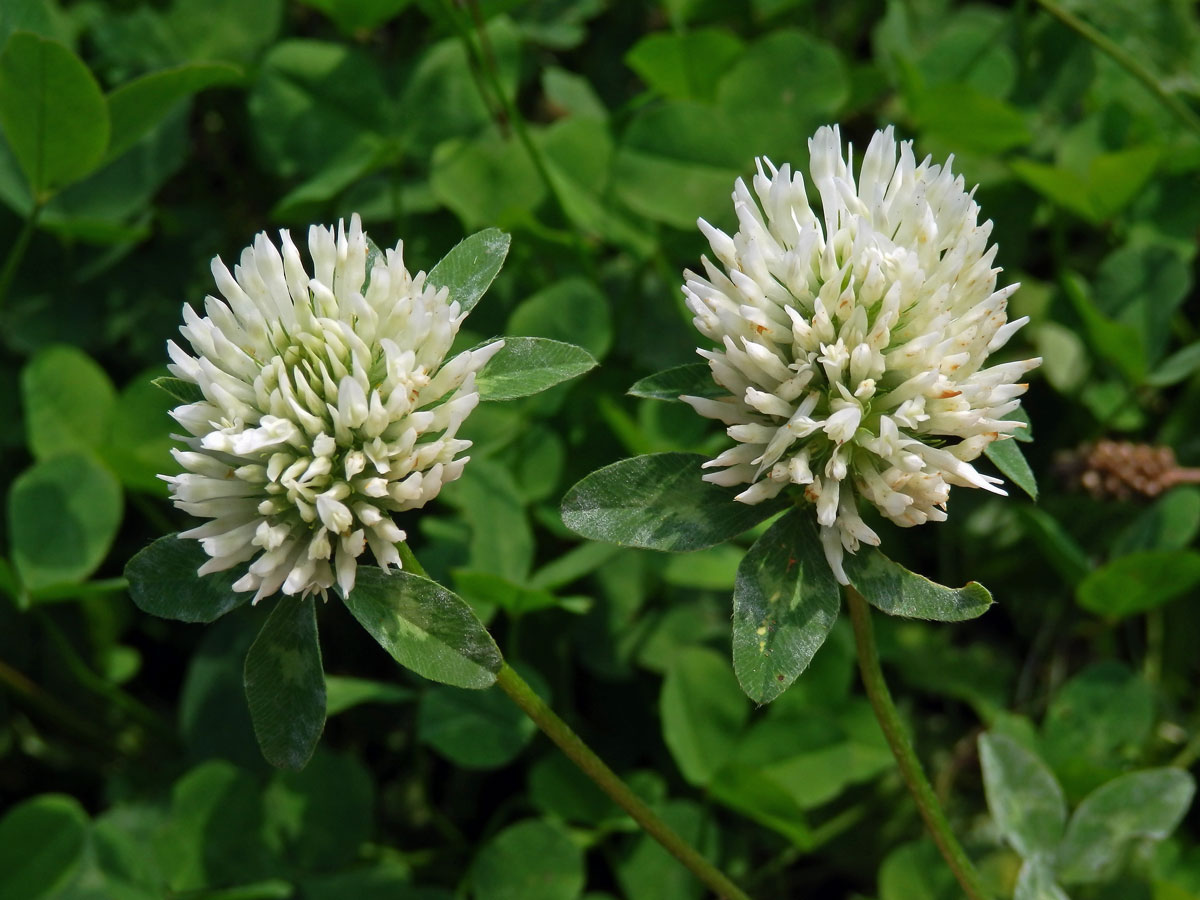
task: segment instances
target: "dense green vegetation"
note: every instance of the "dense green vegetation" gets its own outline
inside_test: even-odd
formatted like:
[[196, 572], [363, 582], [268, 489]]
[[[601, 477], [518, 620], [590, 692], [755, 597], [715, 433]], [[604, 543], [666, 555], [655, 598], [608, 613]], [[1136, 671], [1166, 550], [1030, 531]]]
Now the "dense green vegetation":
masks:
[[82, 0], [2, 0], [0, 17], [0, 475], [7, 511], [0, 529], [0, 896], [7, 898], [302, 898], [688, 900], [703, 888], [574, 769], [501, 692], [434, 685], [398, 667], [335, 601], [318, 608], [330, 714], [317, 754], [300, 773], [272, 769], [256, 745], [242, 684], [245, 654], [276, 601], [243, 607], [207, 627], [158, 620], [136, 609], [121, 572], [150, 540], [190, 522], [166, 500], [173, 397], [155, 387], [183, 306], [212, 292], [211, 257], [233, 262], [258, 231], [331, 223], [356, 211], [379, 246], [402, 240], [409, 268], [428, 270], [466, 235], [495, 226], [513, 235], [506, 265], [458, 338], [465, 349], [496, 333], [546, 337], [583, 346], [601, 366], [537, 396], [480, 406], [464, 426], [473, 461], [433, 504], [399, 521], [426, 570], [470, 602], [512, 665], [675, 827], [757, 898], [942, 899], [961, 895], [928, 839], [857, 679], [853, 636], [844, 614], [806, 672], [772, 703], [757, 708], [740, 690], [730, 663], [730, 596], [741, 557], [767, 525], [715, 548], [675, 556], [584, 541], [562, 525], [560, 499], [581, 477], [620, 458], [664, 450], [715, 454], [729, 443], [719, 428], [681, 404], [627, 395], [635, 380], [694, 360], [698, 337], [680, 295], [682, 272], [709, 251], [695, 218], [735, 229], [730, 189], [761, 154], [804, 170], [814, 129], [836, 121], [859, 153], [881, 125], [964, 174], [994, 231], [1002, 282], [1021, 281], [1010, 311], [1032, 317], [1005, 354], [1045, 357], [1024, 402], [1035, 442], [1020, 445], [1040, 489], [1003, 498], [957, 489], [947, 523], [906, 530], [875, 524], [890, 557], [946, 586], [981, 581], [997, 602], [977, 619], [951, 624], [875, 616], [883, 668], [950, 820], [995, 896], [1012, 897], [1023, 859], [1035, 860], [1020, 897], [1113, 900], [1200, 899], [1200, 847], [1185, 773], [1200, 759], [1200, 708], [1196, 707], [1200, 491], [1200, 340], [1194, 284], [1200, 201], [1200, 20], [1187, 2], [963, 4], [925, 0], [821, 4], [805, 0], [672, 0], [659, 4], [564, 0]]

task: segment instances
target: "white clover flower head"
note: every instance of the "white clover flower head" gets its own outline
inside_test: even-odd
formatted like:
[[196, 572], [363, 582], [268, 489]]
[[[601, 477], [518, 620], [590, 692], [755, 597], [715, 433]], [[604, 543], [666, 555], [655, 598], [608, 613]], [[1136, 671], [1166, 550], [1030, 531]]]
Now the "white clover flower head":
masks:
[[255, 591], [254, 602], [281, 590], [288, 595], [322, 594], [336, 582], [344, 594], [353, 589], [358, 558], [368, 545], [381, 568], [401, 567], [397, 544], [406, 538], [391, 514], [423, 506], [462, 473], [470, 441], [455, 438], [459, 427], [479, 401], [474, 374], [503, 346], [502, 340], [444, 359], [466, 314], [420, 272], [413, 278], [405, 268], [402, 243], [378, 256], [367, 279], [368, 245], [357, 214], [348, 227], [310, 227], [308, 244], [314, 267], [310, 276], [287, 230], [280, 231], [280, 248], [261, 232], [231, 272], [218, 256], [211, 267], [222, 298], [207, 296], [204, 317], [185, 304], [181, 331], [195, 355], [168, 341], [172, 374], [199, 387], [204, 399], [177, 407], [171, 415], [188, 432], [174, 456], [186, 473], [164, 478], [177, 508], [210, 521], [179, 535], [200, 540], [210, 559], [198, 570], [200, 575], [226, 570], [253, 558], [247, 573], [232, 585], [238, 591]]
[[682, 397], [701, 414], [724, 422], [737, 445], [707, 463], [706, 480], [723, 486], [749, 484], [735, 499], [753, 505], [797, 484], [815, 508], [825, 554], [836, 577], [846, 584], [842, 552], [880, 541], [857, 511], [860, 496], [901, 527], [944, 520], [950, 485], [971, 486], [1002, 494], [998, 479], [978, 472], [971, 464], [990, 442], [1010, 437], [1022, 424], [1007, 419], [1028, 386], [1019, 379], [1042, 361], [1034, 358], [984, 367], [988, 355], [1000, 349], [1028, 319], [1006, 320], [1007, 299], [1018, 285], [996, 289], [995, 245], [988, 245], [992, 222], [978, 223], [979, 208], [950, 167], [915, 161], [910, 142], [896, 143], [891, 127], [873, 134], [855, 183], [852, 149], [844, 159], [838, 127], [820, 128], [809, 142], [811, 179], [820, 203], [810, 206], [803, 175], [759, 159], [752, 193], [740, 178], [732, 195], [740, 229], [731, 237], [702, 220], [698, 222], [722, 267], [702, 258], [705, 277], [687, 270], [683, 290], [697, 329], [722, 349], [697, 351], [708, 360], [714, 379], [730, 396], [717, 399]]

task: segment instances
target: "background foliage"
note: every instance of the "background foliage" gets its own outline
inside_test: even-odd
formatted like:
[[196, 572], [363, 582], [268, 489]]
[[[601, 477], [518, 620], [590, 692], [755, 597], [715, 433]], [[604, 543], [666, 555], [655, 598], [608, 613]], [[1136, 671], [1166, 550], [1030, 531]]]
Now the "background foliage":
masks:
[[[731, 589], [744, 542], [673, 557], [577, 541], [560, 523], [559, 498], [582, 475], [623, 456], [656, 451], [710, 452], [724, 438], [684, 406], [624, 394], [637, 378], [696, 358], [678, 284], [705, 249], [694, 218], [732, 225], [729, 191], [758, 154], [804, 166], [807, 135], [832, 120], [860, 147], [886, 121], [938, 159], [950, 153], [992, 220], [1017, 313], [1034, 317], [1012, 352], [1046, 357], [1026, 400], [1037, 441], [1024, 447], [1043, 490], [1038, 502], [954, 493], [949, 524], [883, 535], [889, 554], [946, 585], [980, 579], [999, 602], [978, 620], [956, 625], [880, 621], [881, 652], [952, 818], [999, 894], [1046, 898], [1056, 877], [1074, 897], [1161, 900], [1200, 898], [1200, 856], [1194, 815], [1161, 841], [1192, 798], [1185, 771], [1200, 757], [1197, 659], [1200, 490], [1177, 485], [1153, 500], [1096, 498], [1079, 490], [1058, 458], [1104, 436], [1171, 446], [1183, 464], [1200, 464], [1200, 351], [1194, 282], [1200, 207], [1200, 23], [1184, 0], [1062, 4], [1113, 45], [1109, 52], [1039, 6], [909, 2], [498, 0], [461, 6], [427, 0], [5, 0], [0, 6], [0, 241], [12, 263], [0, 277], [0, 470], [7, 512], [0, 530], [0, 894], [7, 898], [472, 898], [686, 900], [700, 887], [571, 768], [502, 695], [428, 684], [399, 670], [339, 608], [319, 608], [331, 717], [319, 753], [302, 773], [271, 771], [256, 748], [241, 688], [242, 659], [272, 604], [239, 610], [210, 627], [170, 624], [136, 612], [118, 573], [137, 549], [184, 521], [165, 501], [170, 398], [153, 388], [184, 303], [210, 291], [209, 258], [232, 259], [257, 230], [328, 222], [357, 210], [381, 246], [403, 237], [410, 268], [428, 268], [467, 232], [496, 225], [514, 234], [509, 262], [463, 336], [464, 346], [501, 331], [577, 342], [603, 362], [592, 374], [534, 398], [479, 408], [467, 424], [475, 461], [434, 506], [402, 522], [426, 568], [473, 603], [517, 667], [662, 814], [760, 897], [953, 898], [854, 677], [852, 640], [844, 620], [792, 689], [759, 710], [739, 690], [729, 663]], [[1048, 803], [1034, 827], [1011, 812]], [[1137, 59], [1141, 80], [1113, 59]]]

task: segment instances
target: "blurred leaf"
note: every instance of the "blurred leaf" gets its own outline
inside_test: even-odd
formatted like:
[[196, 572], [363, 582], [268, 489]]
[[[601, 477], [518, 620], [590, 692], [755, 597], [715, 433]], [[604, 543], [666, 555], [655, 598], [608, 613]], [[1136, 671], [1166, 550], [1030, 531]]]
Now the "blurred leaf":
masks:
[[518, 616], [556, 606], [558, 602], [554, 595], [542, 590], [536, 590], [522, 587], [500, 576], [486, 572], [476, 572], [459, 569], [454, 571], [455, 587], [473, 604], [488, 604], [505, 610], [509, 615]]
[[751, 155], [741, 144], [742, 139], [725, 113], [699, 104], [672, 102], [637, 112], [623, 134], [614, 162], [613, 181], [614, 191], [629, 209], [649, 219], [692, 232], [698, 216], [714, 217], [713, 211], [725, 209], [736, 178], [751, 161]]
[[965, 621], [985, 613], [993, 601], [991, 595], [980, 583], [972, 582], [961, 588], [947, 588], [908, 570], [888, 558], [879, 551], [872, 548], [844, 556], [843, 564], [852, 584], [872, 606], [890, 615], [947, 622]]
[[428, 273], [427, 282], [439, 288], [448, 288], [450, 301], [459, 303], [460, 311], [465, 313], [473, 309], [488, 289], [499, 272], [508, 253], [511, 237], [498, 229], [489, 228], [466, 237], [452, 248]]
[[0, 125], [35, 195], [44, 199], [50, 192], [83, 178], [100, 164], [109, 141], [109, 117], [100, 88], [87, 66], [67, 46], [26, 32], [15, 32], [0, 51]]
[[1138, 241], [1128, 243], [1109, 254], [1098, 268], [1095, 284], [1095, 303], [1103, 313], [1136, 329], [1146, 350], [1148, 362], [1153, 364], [1160, 359], [1170, 340], [1172, 319], [1192, 288], [1190, 259], [1163, 242]]
[[309, 39], [287, 39], [274, 45], [264, 59], [247, 100], [256, 146], [275, 175], [286, 178], [318, 173], [348, 145], [358, 140], [363, 133], [388, 133], [391, 105], [376, 61], [355, 47]]
[[781, 510], [787, 503], [780, 501], [749, 505], [734, 502], [735, 489], [722, 488], [701, 480], [705, 457], [683, 453], [657, 453], [622, 460], [590, 473], [567, 492], [561, 504], [564, 525], [586, 538], [628, 546], [676, 552], [702, 549], [728, 540]]
[[131, 598], [142, 611], [153, 615], [185, 622], [209, 623], [247, 602], [254, 594], [248, 591], [233, 591], [232, 584], [242, 575], [241, 567], [203, 576], [197, 575], [197, 569], [210, 559], [198, 540], [180, 538], [173, 533], [158, 539], [131, 558], [125, 568]]
[[439, 201], [454, 212], [468, 229], [496, 222], [507, 227], [530, 215], [545, 198], [546, 189], [537, 169], [523, 145], [516, 138], [489, 131], [472, 139], [455, 138], [439, 144], [434, 152], [429, 184]]
[[675, 367], [643, 378], [633, 384], [626, 393], [630, 395], [647, 399], [678, 401], [681, 395], [687, 395], [708, 398], [729, 397], [729, 392], [714, 382], [708, 363], [692, 363]]
[[347, 710], [366, 703], [403, 703], [411, 700], [416, 696], [412, 690], [398, 685], [349, 676], [338, 676], [325, 674], [326, 700], [326, 715], [330, 717]]
[[[324, 205], [380, 167], [392, 161], [398, 152], [395, 143], [371, 133], [362, 133], [330, 160], [325, 167], [292, 189], [279, 200], [271, 211], [271, 217], [307, 223], [318, 216]], [[368, 260], [368, 276], [373, 264]]]
[[1058, 854], [1057, 867], [1060, 879], [1069, 883], [1094, 882], [1108, 877], [1119, 863], [1126, 847], [1136, 839], [1162, 840], [1173, 831], [1189, 808], [1195, 792], [1195, 781], [1189, 773], [1175, 768], [1159, 768], [1124, 774], [1099, 787], [1085, 798], [1072, 816]]
[[352, 755], [318, 750], [302, 772], [276, 771], [264, 793], [265, 831], [272, 846], [290, 861], [310, 871], [328, 871], [354, 864], [361, 846], [372, 837], [376, 787], [363, 763]]
[[505, 346], [490, 359], [475, 377], [480, 399], [484, 401], [508, 400], [535, 394], [585, 373], [597, 365], [595, 358], [586, 350], [573, 344], [537, 337], [505, 337]]
[[285, 596], [276, 596], [274, 608], [246, 657], [244, 674], [246, 695], [256, 735], [265, 758], [277, 767], [299, 771], [309, 762], [324, 728], [326, 716], [325, 682], [317, 631], [314, 597], [296, 598]]
[[841, 602], [841, 591], [830, 570], [809, 512], [794, 508], [780, 517], [746, 554], [739, 568], [733, 598], [733, 662], [739, 683], [748, 696], [760, 704], [769, 702], [795, 682], [824, 642], [837, 617]]
[[1017, 512], [1032, 533], [1033, 543], [1070, 586], [1075, 587], [1092, 571], [1092, 563], [1088, 555], [1054, 517], [1043, 510], [1028, 506], [1020, 506]]
[[74, 798], [59, 794], [42, 794], [10, 807], [0, 821], [0, 894], [7, 900], [40, 900], [58, 895], [64, 885], [68, 883], [82, 862], [87, 844], [89, 821], [86, 813]]
[[705, 102], [714, 100], [718, 82], [743, 51], [744, 45], [734, 34], [715, 28], [705, 28], [682, 33], [656, 32], [642, 38], [625, 54], [625, 61], [650, 88], [669, 98]]
[[1091, 296], [1087, 283], [1075, 273], [1065, 272], [1062, 278], [1062, 287], [1084, 324], [1093, 347], [1103, 357], [1116, 365], [1129, 381], [1136, 384], [1141, 382], [1147, 369], [1146, 351], [1140, 334], [1133, 326], [1110, 319], [1099, 310]]
[[1023, 159], [1010, 160], [1009, 164], [1015, 175], [1044, 196], [1095, 225], [1101, 224], [1117, 214], [1138, 194], [1157, 167], [1160, 150], [1153, 144], [1115, 152], [1099, 154], [1092, 159], [1086, 174], [1082, 175], [1064, 168]]
[[1038, 497], [1038, 487], [1035, 477], [1015, 439], [991, 441], [985, 449], [985, 455], [1000, 471], [1034, 500]]
[[531, 741], [538, 729], [507, 696], [498, 690], [470, 691], [452, 687], [433, 686], [424, 692], [419, 702], [416, 723], [419, 739], [456, 765], [469, 769], [495, 769], [510, 764]]
[[1116, 557], [1144, 550], [1180, 550], [1186, 548], [1200, 532], [1200, 489], [1188, 484], [1172, 488], [1159, 498], [1148, 508], [1143, 511], [1119, 533], [1111, 549], [1112, 556]]
[[1062, 837], [1067, 819], [1066, 801], [1061, 787], [1047, 765], [1035, 755], [1004, 734], [985, 734], [978, 739], [980, 759], [989, 811], [1008, 843], [1025, 859], [1052, 856]]
[[733, 589], [739, 567], [745, 554], [745, 548], [728, 543], [689, 553], [669, 556], [662, 571], [663, 579], [672, 585], [728, 592]]
[[592, 116], [560, 120], [534, 136], [544, 156], [546, 172], [558, 203], [569, 220], [586, 234], [626, 249], [640, 259], [650, 256], [656, 248], [655, 237], [643, 229], [639, 223], [621, 213], [610, 200], [610, 177], [614, 152], [613, 139], [603, 118]]
[[566, 822], [596, 825], [625, 815], [609, 797], [562, 753], [554, 750], [529, 767], [529, 800], [540, 812]]
[[773, 157], [782, 161], [795, 158], [805, 150], [807, 140], [818, 126], [834, 119], [849, 98], [850, 84], [845, 63], [835, 47], [802, 31], [784, 28], [772, 31], [753, 44], [721, 78], [717, 91], [717, 106], [727, 114], [736, 133], [754, 138], [754, 153]]
[[1190, 377], [1200, 366], [1200, 341], [1189, 344], [1169, 356], [1159, 364], [1157, 368], [1146, 377], [1145, 381], [1148, 386], [1161, 388], [1171, 386]]
[[466, 688], [485, 688], [492, 684], [504, 661], [493, 640], [462, 599], [434, 582], [407, 572], [386, 573], [376, 568], [359, 566], [355, 587], [344, 600], [345, 605], [380, 646], [402, 665], [431, 680]]
[[730, 671], [729, 664], [714, 651], [700, 646], [678, 651], [667, 670], [660, 697], [663, 737], [685, 779], [693, 785], [706, 786], [731, 754], [750, 713], [750, 706]]
[[583, 852], [561, 827], [542, 820], [524, 820], [506, 828], [487, 843], [476, 858], [471, 869], [472, 897], [476, 900], [574, 900], [581, 894], [585, 884]]
[[40, 351], [21, 371], [21, 389], [29, 448], [36, 459], [45, 460], [62, 454], [98, 448], [105, 442], [117, 393], [104, 370], [83, 351], [67, 345], [53, 345]]
[[1067, 682], [1052, 698], [1042, 725], [1042, 755], [1053, 767], [1069, 797], [1076, 799], [1118, 773], [1138, 754], [1150, 734], [1155, 716], [1155, 697], [1146, 682], [1119, 662], [1109, 660], [1090, 664]]
[[1110, 619], [1120, 619], [1155, 608], [1186, 594], [1200, 582], [1200, 553], [1188, 550], [1145, 550], [1131, 553], [1113, 560], [1091, 572], [1077, 587], [1077, 600], [1081, 607]]
[[921, 839], [901, 846], [887, 856], [879, 870], [879, 888], [880, 900], [961, 900], [962, 890], [932, 842], [927, 839]]
[[612, 344], [612, 325], [608, 299], [593, 282], [580, 277], [571, 277], [544, 288], [520, 304], [509, 318], [505, 331], [509, 334], [521, 334], [567, 342], [580, 346], [597, 359], [602, 359]]
[[515, 583], [523, 583], [529, 573], [535, 550], [535, 539], [523, 505], [523, 498], [508, 469], [491, 460], [479, 459], [468, 466], [462, 477], [443, 494], [445, 500], [458, 506], [462, 517], [470, 527], [470, 539], [468, 549], [468, 568], [497, 575]]
[[319, 10], [329, 17], [346, 34], [373, 31], [397, 15], [413, 2], [411, 0], [303, 0], [304, 4]]
[[108, 553], [121, 522], [123, 507], [123, 498], [120, 486], [112, 474], [88, 454], [70, 453], [37, 463], [14, 479], [8, 497], [8, 525], [14, 563], [25, 586], [32, 592], [54, 585], [82, 581], [97, 569]]
[[175, 405], [167, 394], [157, 387], [152, 372], [135, 379], [123, 388], [108, 419], [107, 438], [99, 449], [103, 459], [126, 487], [159, 496], [166, 492], [166, 485], [157, 475], [177, 473], [179, 469], [170, 452], [173, 445], [170, 435], [173, 421], [169, 416], [170, 409]]
[[999, 154], [1030, 143], [1033, 137], [1022, 112], [1010, 104], [963, 83], [949, 83], [922, 90], [913, 100], [913, 116], [923, 133], [937, 137], [956, 150], [971, 151], [988, 154]]
[[350, 897], [356, 900], [455, 900], [455, 894], [447, 889], [413, 885], [411, 869], [405, 862], [397, 860], [389, 860], [307, 878], [300, 884], [303, 900], [345, 900]]
[[1013, 900], [1071, 900], [1055, 882], [1053, 869], [1044, 857], [1040, 857], [1024, 861], [1019, 874]]
[[105, 161], [116, 159], [166, 117], [173, 107], [182, 100], [206, 88], [216, 85], [236, 83], [242, 78], [242, 72], [238, 67], [221, 63], [195, 63], [152, 73], [124, 83], [107, 97], [111, 133]]
[[[706, 892], [694, 875], [648, 834], [641, 834], [632, 840], [633, 846], [616, 864], [616, 874], [625, 900], [699, 900]], [[680, 799], [652, 805], [661, 819], [673, 830], [710, 860], [715, 860], [718, 830], [698, 804]]]

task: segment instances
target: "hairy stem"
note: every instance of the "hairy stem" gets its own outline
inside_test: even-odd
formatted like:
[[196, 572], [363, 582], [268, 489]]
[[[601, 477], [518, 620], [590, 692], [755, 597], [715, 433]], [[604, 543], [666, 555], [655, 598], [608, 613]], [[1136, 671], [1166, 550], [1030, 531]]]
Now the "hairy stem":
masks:
[[750, 900], [747, 895], [664, 822], [591, 750], [575, 732], [542, 701], [525, 681], [505, 663], [497, 675], [497, 684], [562, 751], [572, 762], [624, 810], [650, 835], [692, 872], [719, 897], [728, 900]]
[[847, 586], [846, 591], [855, 637], [860, 672], [867, 695], [904, 779], [930, 834], [939, 850], [970, 900], [992, 900], [980, 882], [979, 875], [953, 832], [912, 745], [905, 734], [902, 722], [892, 699], [881, 669], [867, 602], [853, 586]]

